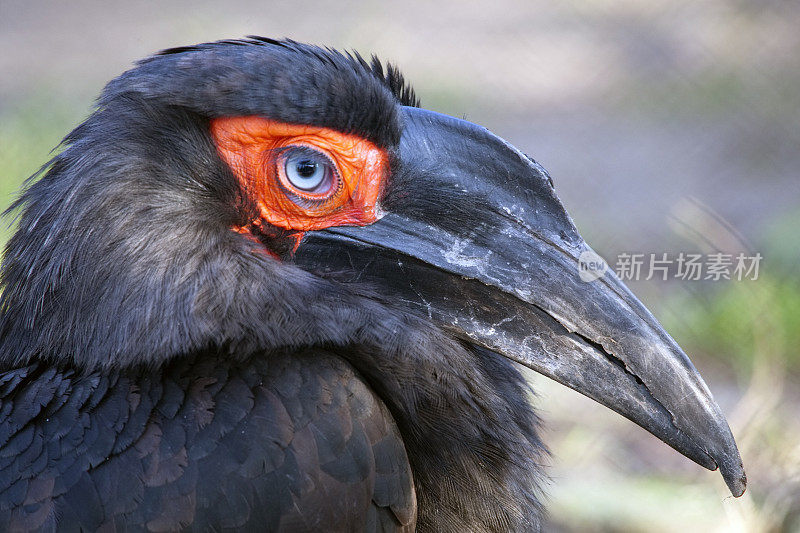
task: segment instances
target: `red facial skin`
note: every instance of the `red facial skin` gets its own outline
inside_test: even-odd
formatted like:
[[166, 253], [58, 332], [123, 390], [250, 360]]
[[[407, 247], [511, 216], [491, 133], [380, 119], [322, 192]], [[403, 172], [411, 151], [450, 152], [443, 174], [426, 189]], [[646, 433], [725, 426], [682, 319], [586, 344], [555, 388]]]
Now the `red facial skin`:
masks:
[[[265, 224], [288, 230], [297, 236], [294, 248], [298, 246], [304, 232], [342, 225], [369, 225], [380, 218], [379, 200], [388, 174], [388, 154], [364, 138], [321, 127], [289, 124], [256, 116], [216, 118], [211, 121], [210, 131], [218, 152], [238, 179], [243, 191], [257, 204], [259, 215], [245, 226], [232, 228], [237, 232], [251, 234], [253, 228], [263, 228]], [[330, 188], [318, 193], [312, 193], [295, 188], [286, 177], [283, 162], [285, 149], [293, 146], [310, 148], [327, 156], [333, 164], [335, 175]]]

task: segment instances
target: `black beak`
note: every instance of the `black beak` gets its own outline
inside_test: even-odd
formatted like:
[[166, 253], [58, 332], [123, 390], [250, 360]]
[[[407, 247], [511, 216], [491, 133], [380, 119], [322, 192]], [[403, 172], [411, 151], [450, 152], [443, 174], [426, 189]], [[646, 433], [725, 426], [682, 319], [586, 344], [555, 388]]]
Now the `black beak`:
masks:
[[718, 467], [735, 497], [745, 492], [746, 478], [736, 444], [726, 421], [705, 383], [686, 355], [650, 313], [610, 270], [590, 282], [580, 279], [578, 261], [590, 252], [556, 195], [545, 171], [522, 153], [481, 126], [417, 108], [404, 108], [404, 129], [383, 219], [368, 227], [336, 228], [307, 235], [294, 260], [306, 268], [352, 272], [357, 278], [382, 287], [460, 338], [490, 349], [573, 388], [630, 419], [700, 465], [712, 470]]

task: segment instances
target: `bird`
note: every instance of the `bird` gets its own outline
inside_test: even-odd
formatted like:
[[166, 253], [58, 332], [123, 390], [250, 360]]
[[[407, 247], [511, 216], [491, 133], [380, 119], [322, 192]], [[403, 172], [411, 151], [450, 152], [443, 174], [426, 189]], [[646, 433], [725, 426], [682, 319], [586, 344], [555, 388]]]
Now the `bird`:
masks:
[[392, 63], [291, 40], [252, 36], [167, 49], [142, 60], [106, 85], [90, 115], [62, 140], [61, 149], [26, 184], [8, 211], [18, 224], [4, 251], [0, 276], [0, 529], [8, 531], [537, 531], [544, 526], [548, 456], [522, 367], [537, 371], [616, 411], [705, 468], [719, 469], [733, 496], [742, 495], [747, 481], [733, 435], [710, 391], [685, 353], [610, 268], [587, 282], [578, 276], [581, 255], [591, 253], [556, 194], [552, 178], [537, 161], [480, 125], [422, 108], [412, 87]]

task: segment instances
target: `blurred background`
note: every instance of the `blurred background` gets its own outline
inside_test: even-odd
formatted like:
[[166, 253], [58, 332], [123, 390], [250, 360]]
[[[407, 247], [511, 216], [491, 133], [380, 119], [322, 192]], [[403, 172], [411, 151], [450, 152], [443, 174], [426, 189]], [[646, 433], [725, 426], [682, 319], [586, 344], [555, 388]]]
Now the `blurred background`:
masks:
[[[135, 60], [163, 48], [251, 34], [289, 38], [377, 55], [400, 66], [427, 108], [479, 122], [529, 154], [552, 173], [558, 193], [587, 241], [613, 266], [620, 253], [761, 253], [758, 280], [683, 281], [675, 278], [632, 281], [628, 283], [690, 355], [725, 412], [738, 441], [749, 478], [748, 492], [740, 499], [731, 498], [718, 474], [703, 470], [618, 415], [549, 380], [532, 375], [552, 454], [549, 529], [556, 531], [800, 531], [800, 129], [800, 3], [774, 0], [634, 1], [601, 0], [556, 2], [495, 0], [491, 2], [331, 2], [109, 2], [74, 0], [68, 3], [0, 0], [0, 208], [10, 204], [22, 180], [36, 171], [64, 135], [90, 112], [93, 99], [108, 80], [129, 68]], [[11, 231], [2, 225], [0, 243]]]

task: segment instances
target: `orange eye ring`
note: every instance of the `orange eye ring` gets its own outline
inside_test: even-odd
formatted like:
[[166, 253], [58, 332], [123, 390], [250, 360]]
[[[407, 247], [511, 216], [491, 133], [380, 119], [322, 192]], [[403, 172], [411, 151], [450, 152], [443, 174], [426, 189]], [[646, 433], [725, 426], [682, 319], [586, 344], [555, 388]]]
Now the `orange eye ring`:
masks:
[[[243, 194], [257, 205], [259, 213], [256, 219], [248, 221], [247, 226], [261, 227], [265, 223], [280, 228], [300, 233], [339, 225], [366, 225], [375, 222], [381, 213], [379, 202], [389, 171], [389, 157], [386, 151], [367, 140], [352, 134], [346, 134], [327, 128], [303, 125], [289, 124], [257, 116], [215, 118], [210, 121], [210, 133], [220, 156], [238, 180]], [[330, 163], [332, 186], [319, 193], [304, 191], [292, 185], [284, 170], [287, 154], [299, 148], [311, 150]]]

